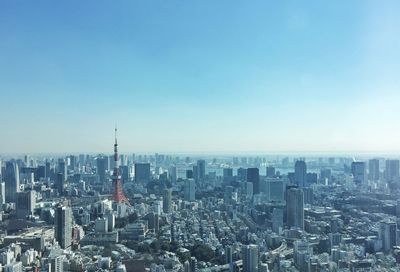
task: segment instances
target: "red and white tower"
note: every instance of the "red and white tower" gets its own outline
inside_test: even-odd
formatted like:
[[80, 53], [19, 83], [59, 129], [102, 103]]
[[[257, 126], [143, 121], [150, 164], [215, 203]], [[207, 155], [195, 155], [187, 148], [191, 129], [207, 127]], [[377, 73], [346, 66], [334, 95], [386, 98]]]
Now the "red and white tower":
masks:
[[121, 178], [119, 170], [119, 157], [118, 153], [117, 134], [117, 128], [115, 128], [115, 134], [114, 155], [114, 168], [112, 177], [113, 195], [113, 200], [118, 203], [126, 203], [127, 205], [131, 205], [130, 204], [123, 192], [121, 181]]

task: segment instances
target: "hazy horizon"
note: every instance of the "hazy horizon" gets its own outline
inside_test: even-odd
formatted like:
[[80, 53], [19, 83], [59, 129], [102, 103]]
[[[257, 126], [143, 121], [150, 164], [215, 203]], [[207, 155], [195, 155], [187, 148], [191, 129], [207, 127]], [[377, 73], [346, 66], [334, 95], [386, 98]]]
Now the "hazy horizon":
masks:
[[239, 1], [138, 1], [118, 3], [103, 1], [79, 1], [57, 2], [47, 0], [38, 2], [0, 1], [0, 112], [1, 116], [0, 153], [39, 153], [112, 152], [114, 123], [118, 123], [121, 152], [210, 153], [242, 152], [271, 153], [303, 152], [376, 153], [400, 153], [400, 130], [398, 125], [400, 93], [400, 22], [399, 17], [400, 1], [379, 1], [281, 2], [255, 1], [250, 3]]

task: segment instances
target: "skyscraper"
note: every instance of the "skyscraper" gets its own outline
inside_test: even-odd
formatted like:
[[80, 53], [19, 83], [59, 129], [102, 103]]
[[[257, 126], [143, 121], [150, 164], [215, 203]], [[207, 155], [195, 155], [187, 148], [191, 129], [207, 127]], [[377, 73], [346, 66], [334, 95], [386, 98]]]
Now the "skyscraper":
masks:
[[188, 179], [185, 181], [184, 190], [184, 197], [185, 201], [195, 201], [195, 189], [196, 184], [194, 179]]
[[259, 194], [260, 192], [260, 184], [259, 169], [257, 168], [248, 168], [247, 171], [247, 182], [251, 182], [253, 185], [253, 194]]
[[233, 169], [231, 168], [224, 168], [223, 171], [223, 181], [226, 182], [231, 182], [233, 179]]
[[121, 180], [123, 184], [129, 181], [130, 178], [129, 167], [128, 165], [120, 165], [120, 166]]
[[96, 158], [97, 172], [98, 177], [99, 175], [99, 180], [101, 183], [105, 183], [107, 181], [106, 176], [106, 172], [108, 168], [108, 157], [102, 156], [100, 156]]
[[258, 249], [257, 245], [243, 245], [242, 248], [243, 271], [244, 272], [258, 272]]
[[5, 192], [5, 183], [0, 181], [0, 205], [5, 204], [5, 200], [6, 202], [5, 197], [6, 193]]
[[287, 211], [287, 225], [290, 227], [294, 227], [299, 228], [304, 231], [304, 194], [302, 190], [298, 188], [291, 188], [287, 190], [287, 197], [286, 201]]
[[275, 168], [271, 166], [268, 166], [266, 169], [266, 175], [268, 178], [272, 178], [275, 177]]
[[134, 168], [135, 166], [135, 180], [136, 182], [145, 183], [145, 184], [149, 182], [150, 180], [150, 163], [135, 163]]
[[16, 206], [16, 210], [17, 218], [25, 219], [28, 216], [33, 214], [36, 202], [36, 195], [35, 191], [26, 191], [22, 192], [18, 192], [17, 195]]
[[58, 173], [62, 173], [63, 177], [64, 182], [66, 179], [67, 181], [67, 165], [65, 159], [61, 158], [58, 161]]
[[295, 164], [295, 172], [294, 176], [295, 182], [299, 187], [303, 187], [307, 186], [307, 169], [305, 161], [301, 160], [297, 160]]
[[164, 213], [168, 213], [172, 212], [172, 193], [171, 189], [165, 189], [163, 193], [163, 211]]
[[15, 162], [9, 161], [7, 162], [6, 163], [6, 167], [4, 176], [5, 186], [5, 197], [6, 202], [16, 202], [16, 197], [17, 191], [18, 193], [20, 189], [19, 170], [18, 166]]
[[55, 210], [55, 238], [63, 249], [69, 248], [71, 246], [72, 238], [72, 211], [70, 207], [65, 206], [61, 204], [58, 204]]
[[239, 181], [246, 181], [247, 177], [247, 169], [243, 168], [238, 168], [237, 171], [237, 177]]
[[368, 165], [369, 163], [369, 178], [371, 181], [375, 181], [379, 180], [380, 176], [379, 164], [379, 160], [377, 159], [370, 159]]
[[366, 169], [365, 162], [352, 162], [351, 167], [352, 172], [355, 184], [356, 183], [361, 184], [365, 183], [366, 179]]
[[384, 221], [380, 223], [380, 237], [382, 241], [382, 245], [384, 253], [385, 252], [389, 252], [392, 248], [392, 247], [397, 245], [397, 226], [396, 222], [386, 221]]
[[399, 178], [399, 160], [386, 160], [385, 175], [386, 180], [389, 181], [397, 181]]
[[55, 189], [57, 192], [59, 196], [61, 196], [63, 195], [64, 187], [64, 183], [65, 183], [63, 174], [61, 173], [57, 173], [56, 176], [55, 185]]
[[45, 177], [47, 178], [51, 178], [51, 166], [50, 162], [46, 161], [45, 164]]
[[177, 179], [177, 169], [175, 165], [173, 165], [169, 167], [168, 174], [169, 179], [171, 182], [175, 182]]
[[205, 178], [205, 172], [206, 174], [205, 165], [205, 160], [198, 160], [197, 163], [197, 174], [198, 180], [204, 180]]

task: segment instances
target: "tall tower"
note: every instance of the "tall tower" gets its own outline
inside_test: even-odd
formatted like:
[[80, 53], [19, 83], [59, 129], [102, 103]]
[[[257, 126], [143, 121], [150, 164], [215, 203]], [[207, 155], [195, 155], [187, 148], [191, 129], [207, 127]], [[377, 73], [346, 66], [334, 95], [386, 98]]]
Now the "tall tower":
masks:
[[121, 183], [121, 177], [119, 171], [119, 157], [118, 153], [117, 134], [117, 128], [115, 128], [115, 134], [114, 155], [114, 168], [112, 177], [113, 195], [113, 200], [118, 203], [125, 203], [129, 205], [130, 205], [129, 201], [128, 200], [124, 194], [123, 191]]

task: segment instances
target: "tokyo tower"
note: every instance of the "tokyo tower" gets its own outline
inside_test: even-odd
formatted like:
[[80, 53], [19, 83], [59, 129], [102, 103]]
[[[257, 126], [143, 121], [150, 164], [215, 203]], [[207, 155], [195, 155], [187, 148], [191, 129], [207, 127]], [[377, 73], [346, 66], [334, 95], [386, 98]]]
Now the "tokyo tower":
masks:
[[121, 181], [121, 178], [119, 170], [119, 157], [118, 153], [117, 134], [117, 128], [115, 128], [115, 134], [114, 155], [114, 168], [112, 178], [113, 195], [112, 196], [114, 201], [118, 203], [124, 203], [130, 206], [130, 204], [123, 192]]

